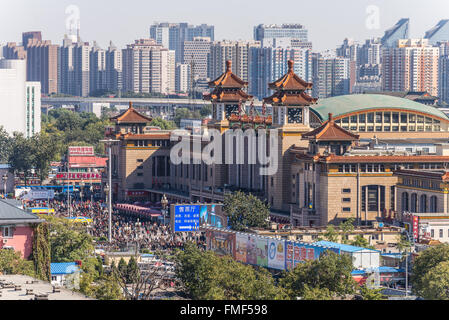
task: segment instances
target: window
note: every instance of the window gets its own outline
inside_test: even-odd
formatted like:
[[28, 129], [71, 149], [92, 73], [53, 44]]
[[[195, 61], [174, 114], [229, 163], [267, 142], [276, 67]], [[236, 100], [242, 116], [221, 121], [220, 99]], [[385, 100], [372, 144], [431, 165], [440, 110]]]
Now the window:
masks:
[[359, 123], [365, 123], [366, 121], [366, 115], [364, 114], [360, 114], [359, 117]]
[[143, 166], [138, 166], [137, 169], [142, 170], [144, 169]]
[[137, 162], [142, 163], [144, 162], [143, 159], [137, 159]]
[[137, 176], [141, 177], [142, 175], [143, 177], [143, 173], [137, 173]]
[[399, 114], [397, 113], [393, 113], [392, 116], [392, 123], [399, 123]]
[[430, 212], [432, 213], [436, 213], [438, 209], [437, 206], [437, 197], [435, 196], [431, 196], [430, 201]]
[[351, 202], [351, 198], [342, 198], [342, 202]]
[[5, 227], [3, 227], [2, 230], [2, 234], [3, 238], [12, 238], [14, 233], [13, 231], [13, 227], [9, 226]]
[[351, 189], [347, 188], [348, 189], [342, 189], [342, 193], [351, 193]]
[[367, 116], [367, 122], [369, 123], [373, 123], [374, 121], [374, 113], [368, 113]]
[[402, 112], [400, 117], [401, 123], [407, 123], [407, 114], [403, 113]]
[[351, 212], [351, 208], [349, 207], [343, 207], [342, 210], [344, 212]]
[[391, 121], [391, 113], [389, 112], [385, 112], [384, 115], [384, 123], [390, 123]]
[[425, 195], [421, 195], [420, 198], [420, 212], [423, 213], [427, 212], [427, 196]]
[[443, 238], [443, 229], [439, 229], [439, 237], [442, 238]]
[[431, 237], [434, 238], [434, 229], [431, 229]]
[[382, 112], [376, 112], [375, 117], [375, 122], [378, 123], [382, 123]]

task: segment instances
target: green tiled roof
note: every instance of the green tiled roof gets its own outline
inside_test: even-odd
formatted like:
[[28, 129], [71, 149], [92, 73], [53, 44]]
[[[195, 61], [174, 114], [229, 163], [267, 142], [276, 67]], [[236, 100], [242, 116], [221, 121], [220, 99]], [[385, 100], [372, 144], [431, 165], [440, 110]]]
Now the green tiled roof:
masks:
[[387, 109], [385, 108], [411, 111], [427, 113], [431, 116], [437, 117], [447, 121], [449, 121], [449, 119], [442, 111], [437, 108], [412, 101], [412, 100], [385, 95], [375, 94], [355, 94], [322, 99], [318, 100], [318, 104], [310, 106], [311, 110], [323, 121], [328, 120], [328, 114], [332, 113], [334, 117], [339, 117], [351, 113], [364, 110]]

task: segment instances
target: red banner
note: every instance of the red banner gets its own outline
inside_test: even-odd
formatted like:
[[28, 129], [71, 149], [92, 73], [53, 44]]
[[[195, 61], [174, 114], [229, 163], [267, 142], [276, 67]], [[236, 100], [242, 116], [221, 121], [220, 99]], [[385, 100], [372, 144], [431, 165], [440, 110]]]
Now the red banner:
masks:
[[[96, 179], [101, 179], [101, 174], [97, 173], [70, 173], [69, 175], [69, 179], [78, 179], [83, 180]], [[60, 173], [56, 174], [56, 176], [57, 179], [67, 179], [67, 173]]]
[[93, 156], [94, 154], [94, 148], [89, 146], [90, 147], [82, 147], [72, 146], [74, 147], [69, 147], [69, 155], [72, 156], [86, 156], [84, 155]]

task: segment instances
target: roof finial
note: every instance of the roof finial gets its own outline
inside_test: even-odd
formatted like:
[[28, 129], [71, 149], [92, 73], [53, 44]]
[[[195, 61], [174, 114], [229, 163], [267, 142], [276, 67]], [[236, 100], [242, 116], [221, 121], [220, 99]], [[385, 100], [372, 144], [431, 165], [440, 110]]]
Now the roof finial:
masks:
[[331, 113], [328, 114], [329, 118], [329, 122], [332, 123], [333, 121], [333, 114]]
[[288, 60], [288, 70], [289, 72], [293, 72], [294, 61], [292, 60]]
[[231, 60], [227, 60], [226, 63], [226, 72], [231, 72], [232, 62]]
[[129, 109], [132, 109], [133, 107], [132, 101], [130, 101], [129, 104]]

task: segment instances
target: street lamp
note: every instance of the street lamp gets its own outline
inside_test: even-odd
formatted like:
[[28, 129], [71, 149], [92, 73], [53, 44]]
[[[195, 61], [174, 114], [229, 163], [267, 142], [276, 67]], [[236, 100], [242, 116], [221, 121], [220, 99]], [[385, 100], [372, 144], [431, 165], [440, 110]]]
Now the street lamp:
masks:
[[[112, 241], [112, 229], [111, 222], [112, 224], [111, 212], [111, 208], [112, 207], [108, 206], [108, 214], [109, 218], [108, 228], [108, 240], [110, 244]], [[105, 187], [104, 185], [104, 190], [108, 203], [109, 205], [110, 203], [110, 192], [111, 190], [108, 183], [106, 183]]]
[[4, 185], [3, 192], [4, 190], [4, 197], [6, 200], [7, 196], [6, 185], [7, 185], [8, 175], [6, 173], [2, 176], [2, 180]]
[[167, 214], [168, 210], [166, 210], [167, 208], [168, 203], [168, 199], [167, 199], [165, 194], [164, 194], [161, 200], [162, 209], [164, 217], [164, 225], [166, 222]]

